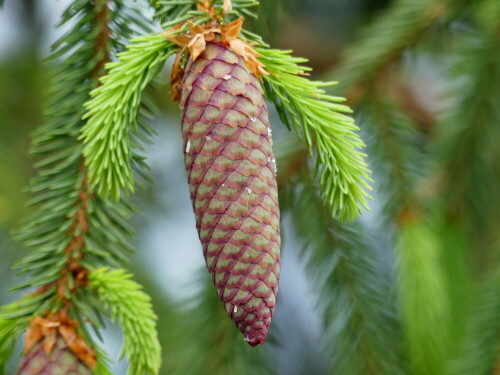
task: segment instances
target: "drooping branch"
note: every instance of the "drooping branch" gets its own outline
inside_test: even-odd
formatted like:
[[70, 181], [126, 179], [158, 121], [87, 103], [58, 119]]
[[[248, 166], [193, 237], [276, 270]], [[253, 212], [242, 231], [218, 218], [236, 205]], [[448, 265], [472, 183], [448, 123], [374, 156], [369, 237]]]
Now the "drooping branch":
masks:
[[[104, 68], [123, 39], [129, 37], [131, 29], [122, 23], [130, 21], [116, 14], [124, 6], [120, 0], [74, 1], [62, 15], [61, 25], [73, 23], [71, 30], [55, 43], [51, 59], [64, 58], [54, 73], [47, 110], [47, 122], [33, 134], [33, 152], [38, 158], [36, 165], [39, 171], [30, 188], [35, 195], [30, 204], [36, 208], [33, 215], [27, 219], [18, 236], [34, 251], [19, 263], [18, 268], [28, 277], [16, 289], [36, 288], [32, 298], [22, 301], [19, 314], [13, 315], [9, 306], [0, 309], [0, 364], [9, 354], [1, 347], [5, 335], [9, 335], [10, 340], [15, 339], [26, 328], [26, 353], [21, 372], [30, 371], [33, 361], [52, 361], [53, 351], [70, 350], [75, 357], [75, 366], [81, 366], [100, 375], [109, 373], [104, 356], [98, 349], [88, 330], [89, 322], [97, 331], [102, 324], [96, 317], [109, 312], [96, 300], [96, 291], [89, 284], [88, 277], [94, 269], [104, 266], [116, 266], [123, 263], [131, 249], [127, 237], [132, 232], [125, 220], [133, 210], [126, 200], [112, 205], [93, 193], [81, 145], [78, 139], [79, 133], [85, 122], [81, 118], [84, 111], [83, 105], [88, 99], [90, 91], [99, 85], [99, 80], [106, 72]], [[158, 342], [152, 339], [151, 346], [159, 348]]]
[[391, 279], [381, 271], [382, 265], [374, 249], [369, 246], [364, 238], [366, 231], [358, 224], [341, 223], [332, 218], [322, 203], [308, 169], [304, 166], [294, 177], [282, 196], [286, 207], [290, 209], [298, 233], [304, 240], [303, 254], [306, 259], [314, 285], [319, 285], [319, 293], [318, 306], [322, 312], [324, 332], [324, 341], [330, 353], [332, 370], [338, 374], [367, 373], [404, 373], [405, 367], [402, 352], [400, 348], [400, 335], [398, 323], [394, 318], [394, 298], [389, 288]]
[[415, 45], [422, 39], [431, 26], [444, 18], [450, 10], [465, 2], [464, 0], [397, 0], [389, 10], [380, 16], [364, 30], [359, 41], [345, 51], [340, 67], [331, 74], [341, 81], [339, 86], [346, 94], [350, 104], [353, 105], [362, 99], [371, 86], [385, 71], [388, 67], [401, 59], [403, 52]]
[[282, 120], [289, 128], [294, 127], [299, 136], [304, 136], [311, 153], [316, 157], [316, 167], [325, 204], [330, 208], [332, 215], [343, 221], [351, 221], [360, 215], [363, 208], [367, 208], [367, 201], [370, 197], [371, 183], [370, 173], [362, 151], [364, 144], [358, 133], [358, 128], [351, 117], [345, 115], [351, 112], [350, 108], [342, 104], [343, 98], [327, 95], [322, 88], [335, 84], [335, 82], [320, 82], [308, 80], [305, 76], [310, 69], [297, 65], [308, 60], [290, 56], [289, 51], [282, 51], [265, 48], [256, 49], [261, 55], [260, 60], [271, 74], [263, 77], [265, 83], [266, 97], [274, 103]]

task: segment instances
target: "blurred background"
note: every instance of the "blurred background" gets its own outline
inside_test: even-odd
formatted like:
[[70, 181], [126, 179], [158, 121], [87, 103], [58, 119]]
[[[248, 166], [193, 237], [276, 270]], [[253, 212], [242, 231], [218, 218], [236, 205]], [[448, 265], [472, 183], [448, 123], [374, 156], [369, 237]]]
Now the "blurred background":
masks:
[[[318, 195], [313, 163], [308, 160], [305, 145], [285, 129], [275, 112], [271, 113], [276, 149], [283, 223], [282, 274], [279, 299], [269, 341], [263, 348], [249, 348], [223, 311], [206, 271], [192, 213], [184, 169], [178, 109], [170, 100], [167, 66], [153, 94], [162, 112], [152, 123], [158, 133], [147, 153], [157, 183], [133, 198], [141, 212], [133, 218], [137, 252], [129, 266], [153, 299], [164, 353], [163, 374], [285, 374], [289, 375], [358, 374], [500, 374], [500, 34], [500, 1], [494, 0], [261, 0], [260, 19], [251, 21], [252, 28], [278, 48], [291, 49], [310, 60], [315, 79], [340, 81], [329, 93], [346, 96], [362, 133], [375, 185], [371, 210], [354, 223], [345, 224], [332, 220]], [[11, 266], [28, 252], [10, 236], [21, 218], [30, 213], [24, 202], [30, 197], [23, 190], [35, 173], [29, 153], [29, 133], [43, 122], [43, 106], [47, 93], [49, 64], [42, 61], [63, 30], [53, 28], [69, 0], [6, 0], [0, 12], [0, 251], [0, 304], [16, 298], [7, 291], [16, 282]], [[106, 333], [106, 346], [116, 361], [121, 339], [119, 331], [111, 325]], [[125, 374], [126, 364], [119, 361], [115, 366], [116, 374]]]

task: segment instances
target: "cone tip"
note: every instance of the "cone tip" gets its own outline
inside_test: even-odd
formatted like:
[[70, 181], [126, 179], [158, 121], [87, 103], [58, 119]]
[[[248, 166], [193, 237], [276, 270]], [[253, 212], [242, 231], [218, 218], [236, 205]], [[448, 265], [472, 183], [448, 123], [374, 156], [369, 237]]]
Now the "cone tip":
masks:
[[258, 331], [254, 331], [247, 334], [244, 339], [250, 346], [254, 347], [259, 345], [263, 345], [266, 341], [267, 331], [265, 332], [262, 330], [256, 330]]

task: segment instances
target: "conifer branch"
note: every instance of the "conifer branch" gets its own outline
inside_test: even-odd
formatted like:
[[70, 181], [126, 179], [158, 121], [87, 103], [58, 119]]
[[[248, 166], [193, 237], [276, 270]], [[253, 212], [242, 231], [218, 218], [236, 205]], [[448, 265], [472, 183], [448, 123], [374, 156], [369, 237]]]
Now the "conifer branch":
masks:
[[[71, 5], [63, 15], [62, 24], [68, 22], [78, 14], [90, 14], [94, 17], [81, 17], [71, 32], [53, 45], [57, 49], [52, 58], [72, 48], [77, 48], [73, 56], [67, 59], [55, 76], [55, 83], [52, 89], [53, 96], [48, 106], [49, 122], [34, 133], [33, 153], [42, 157], [36, 165], [41, 170], [38, 176], [33, 182], [31, 191], [39, 195], [29, 203], [38, 207], [34, 215], [27, 220], [18, 237], [37, 251], [23, 260], [18, 267], [24, 272], [31, 273], [34, 277], [19, 287], [37, 286], [41, 287], [56, 286], [56, 294], [60, 297], [51, 310], [60, 308], [70, 299], [75, 287], [80, 286], [86, 270], [78, 262], [82, 259], [90, 226], [90, 212], [97, 210], [98, 202], [91, 202], [93, 197], [89, 189], [88, 179], [81, 154], [81, 148], [74, 136], [80, 125], [81, 106], [87, 97], [89, 88], [97, 83], [97, 78], [102, 72], [102, 66], [110, 57], [108, 6], [107, 1], [99, 1], [94, 4], [78, 2]], [[89, 26], [97, 36], [90, 48], [74, 38]], [[68, 108], [62, 111], [60, 105], [68, 101]]]
[[440, 167], [443, 173], [442, 186], [448, 193], [444, 199], [448, 214], [469, 221], [475, 230], [481, 230], [487, 223], [492, 213], [491, 209], [497, 206], [495, 202], [500, 202], [500, 185], [498, 179], [491, 179], [491, 175], [495, 173], [496, 152], [500, 138], [499, 126], [500, 112], [498, 101], [500, 90], [497, 83], [500, 79], [500, 58], [498, 52], [500, 46], [499, 27], [488, 30], [480, 30], [470, 33], [456, 51], [454, 68], [452, 78], [458, 79], [459, 85], [449, 89], [455, 97], [457, 110], [439, 124], [436, 141], [434, 145], [434, 152], [440, 161]]
[[[97, 0], [91, 1], [76, 0], [72, 2], [63, 14], [59, 25], [74, 24], [69, 32], [53, 45], [52, 61], [63, 56], [63, 61], [54, 74], [47, 111], [48, 121], [33, 134], [33, 154], [39, 157], [36, 166], [40, 171], [30, 187], [35, 196], [29, 203], [36, 209], [33, 215], [26, 221], [18, 235], [34, 252], [21, 260], [18, 267], [28, 278], [15, 289], [38, 288], [30, 299], [30, 309], [18, 319], [0, 317], [2, 332], [8, 332], [14, 336], [19, 332], [20, 327], [27, 327], [28, 332], [38, 329], [34, 321], [53, 323], [52, 337], [58, 337], [73, 353], [80, 366], [91, 368], [98, 374], [109, 374], [104, 356], [96, 350], [93, 338], [88, 332], [88, 322], [98, 331], [102, 323], [98, 321], [100, 308], [88, 287], [88, 270], [101, 266], [122, 264], [131, 250], [127, 237], [132, 232], [126, 221], [133, 210], [128, 202], [120, 201], [112, 205], [94, 194], [91, 188], [81, 144], [78, 140], [79, 132], [85, 123], [81, 118], [84, 112], [83, 104], [88, 100], [90, 91], [98, 85], [99, 78], [105, 73], [104, 67], [125, 38], [129, 39], [132, 28], [122, 23], [131, 21], [118, 14], [125, 6], [122, 1]], [[26, 336], [27, 355], [23, 365], [30, 366], [31, 356], [37, 356], [36, 352], [28, 353], [29, 349], [46, 337], [31, 334]], [[128, 7], [127, 11], [136, 21], [141, 19], [135, 7]], [[139, 22], [137, 28], [145, 28]], [[92, 38], [87, 38], [90, 31]]]
[[293, 126], [299, 136], [303, 135], [312, 153], [316, 150], [317, 164], [321, 189], [326, 205], [330, 208], [332, 215], [343, 221], [350, 221], [360, 215], [362, 207], [368, 208], [366, 199], [370, 197], [368, 193], [371, 180], [364, 155], [360, 150], [365, 146], [357, 133], [358, 129], [352, 118], [342, 114], [352, 112], [347, 106], [340, 104], [344, 99], [327, 95], [322, 88], [336, 83], [313, 82], [302, 76], [311, 69], [301, 67], [297, 64], [307, 61], [306, 59], [290, 57], [290, 51], [284, 51], [261, 48], [256, 49], [262, 55], [260, 59], [271, 74], [263, 77], [265, 83], [266, 97], [276, 105], [281, 119], [289, 129]]
[[90, 287], [96, 289], [100, 300], [106, 309], [111, 312], [112, 321], [118, 321], [123, 330], [124, 336], [124, 342], [121, 356], [126, 355], [129, 362], [128, 374], [137, 375], [157, 374], [161, 364], [161, 350], [156, 329], [156, 322], [157, 318], [152, 309], [150, 297], [142, 291], [142, 287], [131, 279], [131, 275], [122, 270], [110, 270], [103, 268], [92, 271], [89, 275]]
[[348, 97], [352, 104], [363, 96], [365, 92], [387, 67], [399, 59], [404, 51], [417, 43], [431, 26], [445, 16], [452, 4], [462, 0], [397, 0], [392, 6], [365, 29], [359, 41], [346, 51], [340, 68], [335, 73], [335, 77], [340, 78], [340, 87], [349, 89]]
[[461, 348], [458, 356], [451, 361], [449, 368], [449, 373], [453, 375], [475, 375], [492, 373], [498, 364], [498, 352], [500, 332], [500, 272], [497, 271], [492, 277], [486, 279], [484, 284], [481, 289], [468, 322], [467, 331], [461, 342]]
[[186, 316], [179, 312], [179, 307], [178, 303], [173, 301], [171, 297], [163, 287], [159, 287], [158, 282], [154, 274], [152, 274], [148, 268], [139, 266], [133, 268], [134, 279], [143, 287], [145, 292], [150, 296], [153, 303], [154, 313], [159, 317], [156, 329], [158, 333], [158, 338], [161, 345], [162, 359], [162, 365], [160, 370], [160, 374], [166, 373], [170, 375], [171, 363], [177, 359], [176, 355], [171, 353], [175, 352], [176, 348], [187, 348], [191, 347], [191, 342], [188, 335], [184, 335], [184, 332], [177, 332], [176, 330], [180, 325], [178, 321]]
[[[60, 276], [69, 282], [79, 272], [73, 272], [80, 268], [79, 262], [94, 262], [106, 264], [110, 261], [122, 261], [124, 257], [121, 253], [130, 251], [126, 240], [111, 247], [104, 246], [109, 240], [123, 237], [122, 230], [127, 234], [131, 231], [120, 216], [130, 216], [130, 209], [127, 204], [118, 204], [115, 211], [105, 202], [93, 196], [89, 188], [87, 172], [83, 164], [80, 145], [75, 136], [83, 124], [80, 119], [82, 111], [81, 105], [85, 102], [90, 88], [96, 84], [103, 65], [109, 58], [110, 42], [102, 38], [109, 38], [109, 27], [104, 21], [108, 22], [107, 2], [100, 2], [94, 8], [81, 2], [70, 6], [63, 16], [62, 24], [70, 21], [75, 14], [84, 13], [95, 14], [96, 20], [91, 20], [97, 29], [95, 42], [93, 48], [74, 40], [74, 35], [78, 35], [89, 26], [89, 18], [81, 18], [72, 31], [55, 44], [56, 50], [52, 58], [71, 48], [77, 48], [73, 57], [68, 58], [54, 77], [53, 95], [48, 107], [49, 122], [34, 133], [33, 146], [33, 153], [41, 157], [36, 166], [41, 170], [38, 177], [33, 181], [31, 190], [38, 195], [29, 203], [39, 209], [26, 222], [17, 236], [36, 251], [22, 260], [18, 266], [22, 271], [33, 274], [34, 278], [30, 279], [26, 286], [44, 286], [56, 282]], [[58, 293], [66, 298], [70, 297], [64, 284], [58, 284]], [[64, 101], [69, 101], [67, 110], [61, 111], [61, 105]], [[96, 229], [109, 225], [113, 225], [105, 231]], [[72, 265], [74, 269], [70, 272], [66, 265]], [[109, 248], [109, 252], [103, 252], [103, 248]], [[86, 255], [82, 261], [83, 251]], [[86, 61], [92, 62], [85, 66]], [[95, 227], [95, 231], [88, 230]]]
[[[314, 285], [320, 285], [319, 306], [322, 310], [326, 344], [332, 355], [331, 368], [336, 373], [347, 375], [357, 373], [380, 373], [403, 374], [405, 368], [399, 341], [400, 336], [399, 329], [392, 306], [394, 301], [389, 290], [390, 280], [381, 269], [381, 265], [363, 238], [364, 232], [359, 225], [342, 223], [335, 221], [322, 203], [310, 171], [303, 164], [301, 168], [295, 168], [295, 174], [290, 176], [286, 189], [281, 192], [282, 201], [292, 213], [296, 229], [305, 242], [303, 250]], [[287, 168], [287, 162], [279, 162], [280, 168]], [[288, 156], [286, 160], [293, 161], [293, 157]]]
[[400, 229], [400, 233], [397, 244], [398, 288], [399, 311], [405, 335], [405, 347], [410, 361], [409, 366], [412, 374], [421, 374], [438, 375], [443, 373], [445, 364], [450, 346], [449, 338], [450, 322], [448, 318], [450, 313], [445, 281], [441, 264], [441, 250], [439, 240], [433, 230], [431, 224], [424, 222], [412, 212], [408, 212]]
[[396, 220], [408, 208], [415, 208], [421, 205], [420, 200], [415, 191], [415, 186], [418, 175], [422, 174], [425, 164], [423, 156], [419, 154], [417, 147], [417, 135], [415, 129], [415, 125], [403, 111], [387, 99], [383, 99], [382, 91], [371, 89], [366, 96], [366, 100], [359, 104], [359, 120], [363, 122], [366, 134], [369, 153], [372, 159], [372, 165], [378, 177], [376, 188], [384, 201], [384, 213], [388, 222]]
[[161, 34], [153, 34], [134, 39], [127, 50], [118, 54], [119, 61], [106, 65], [111, 72], [101, 80], [102, 84], [91, 93], [92, 99], [86, 104], [87, 112], [84, 117], [88, 122], [82, 130], [82, 138], [85, 144], [84, 153], [89, 170], [89, 176], [98, 193], [104, 197], [110, 196], [115, 199], [120, 198], [121, 190], [134, 191], [134, 185], [133, 166], [141, 165], [143, 158], [134, 150], [142, 148], [140, 142], [145, 136], [140, 133], [137, 123], [137, 119], [141, 102], [142, 92], [154, 78], [158, 71], [169, 56], [176, 52], [177, 48]]

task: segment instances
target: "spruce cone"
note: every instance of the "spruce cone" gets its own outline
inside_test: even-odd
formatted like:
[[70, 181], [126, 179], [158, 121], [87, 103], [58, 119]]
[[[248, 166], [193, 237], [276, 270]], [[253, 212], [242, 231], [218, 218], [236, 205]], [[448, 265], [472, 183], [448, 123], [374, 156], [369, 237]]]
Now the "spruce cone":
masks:
[[92, 375], [92, 371], [71, 351], [64, 340], [60, 337], [58, 337], [54, 347], [48, 356], [41, 342], [35, 345], [27, 355], [21, 364], [17, 375]]
[[205, 51], [194, 62], [190, 60], [187, 65], [182, 85], [182, 94], [180, 105], [183, 109], [182, 124], [186, 167], [197, 227], [207, 265], [221, 299], [229, 316], [236, 324], [250, 345], [254, 346], [265, 342], [276, 302], [280, 265], [279, 211], [274, 159], [268, 113], [260, 83], [247, 66], [242, 58], [218, 42], [208, 42]]

